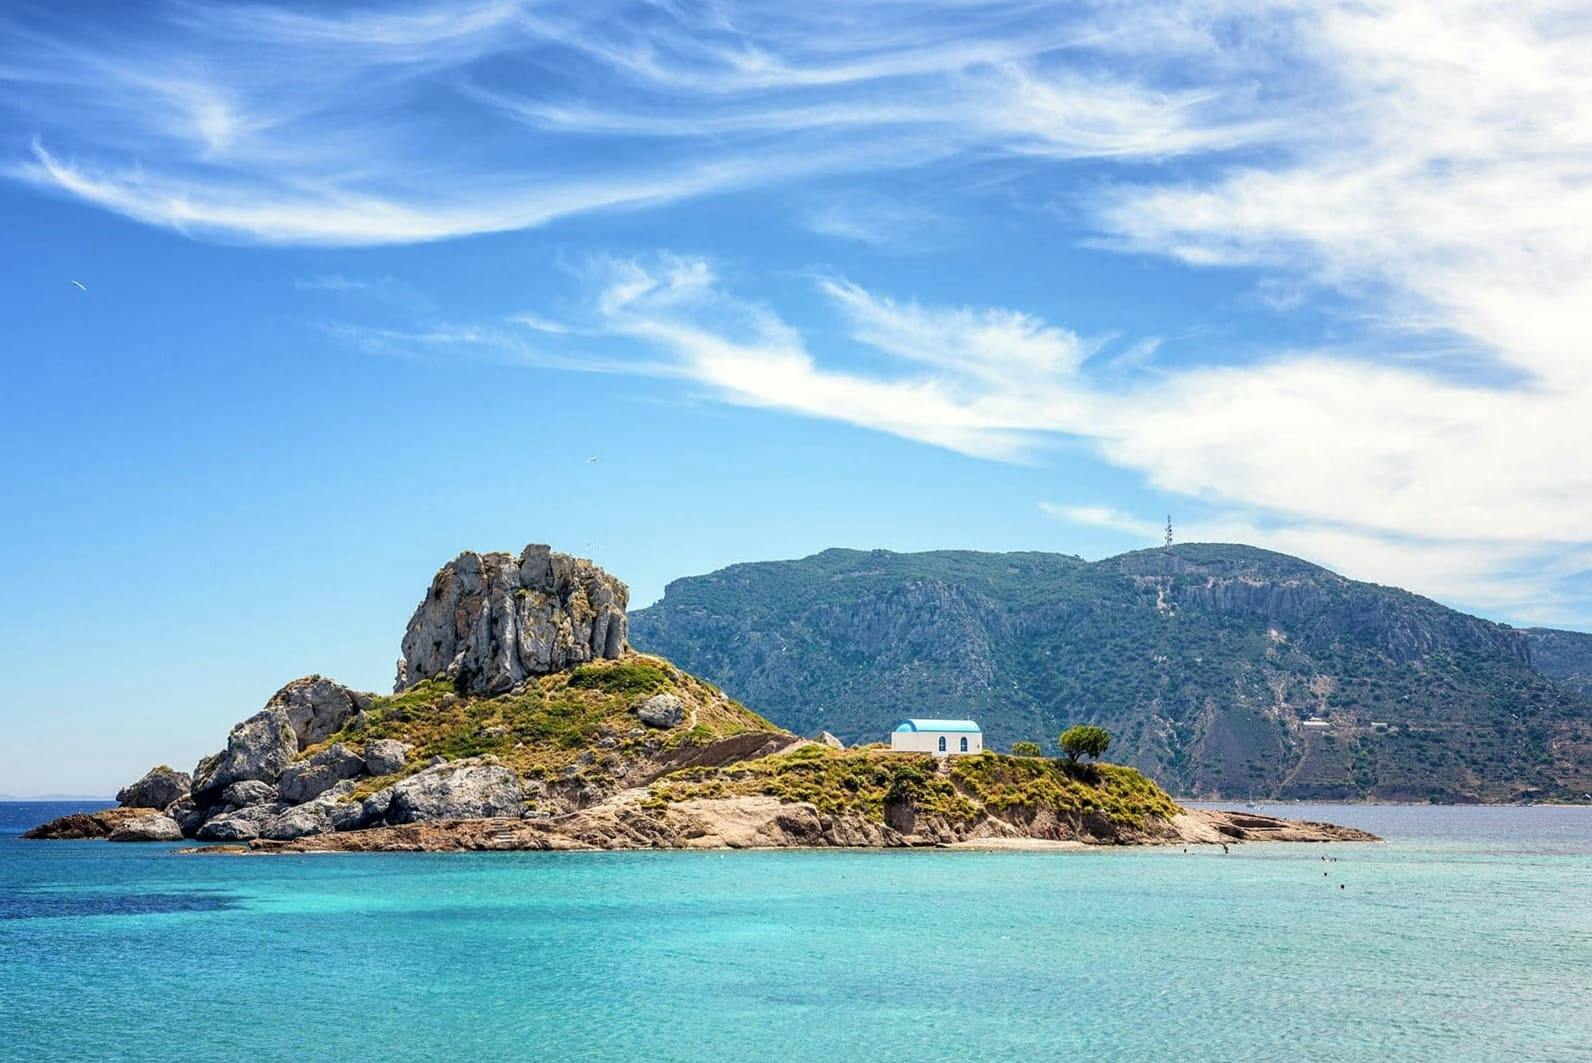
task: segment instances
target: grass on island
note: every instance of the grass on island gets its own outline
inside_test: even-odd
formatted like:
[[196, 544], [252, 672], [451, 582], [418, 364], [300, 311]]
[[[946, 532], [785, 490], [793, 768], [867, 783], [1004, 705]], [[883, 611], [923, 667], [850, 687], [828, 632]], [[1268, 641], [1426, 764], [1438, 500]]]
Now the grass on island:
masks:
[[[363, 781], [355, 796], [373, 793], [423, 766], [436, 755], [451, 760], [490, 754], [525, 778], [559, 778], [568, 766], [649, 753], [649, 743], [666, 751], [684, 745], [701, 745], [754, 730], [778, 733], [782, 730], [723, 694], [717, 687], [688, 675], [662, 659], [633, 653], [620, 660], [601, 660], [527, 681], [523, 691], [491, 697], [459, 696], [450, 680], [431, 679], [395, 695], [380, 697], [344, 729], [301, 753], [306, 757], [338, 741], [358, 748], [371, 739], [398, 739], [413, 747], [404, 772]], [[679, 696], [687, 714], [684, 723], [668, 730], [642, 727], [635, 713], [638, 704], [659, 693]]]
[[912, 798], [921, 814], [940, 815], [954, 822], [971, 822], [989, 811], [1048, 808], [1070, 813], [1100, 812], [1124, 828], [1143, 829], [1151, 818], [1168, 818], [1182, 809], [1152, 781], [1134, 769], [1111, 764], [1079, 765], [1044, 758], [1007, 756], [991, 752], [949, 758], [948, 771], [942, 774], [932, 754], [896, 753], [881, 745], [838, 750], [812, 743], [782, 754], [724, 767], [682, 770], [655, 784], [648, 805], [656, 808], [683, 800], [763, 794], [794, 802], [808, 802], [827, 814], [856, 814], [882, 822], [886, 802], [901, 797]]

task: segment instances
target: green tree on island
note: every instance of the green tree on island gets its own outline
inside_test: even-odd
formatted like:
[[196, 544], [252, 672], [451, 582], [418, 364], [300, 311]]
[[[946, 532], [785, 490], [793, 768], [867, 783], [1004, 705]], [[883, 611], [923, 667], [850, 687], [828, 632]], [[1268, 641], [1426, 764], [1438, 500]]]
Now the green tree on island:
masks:
[[1042, 748], [1038, 743], [1030, 741], [1018, 741], [1011, 746], [1011, 754], [1015, 756], [1032, 757], [1042, 756]]
[[1111, 735], [1103, 728], [1092, 725], [1077, 725], [1063, 732], [1057, 741], [1071, 763], [1076, 763], [1080, 755], [1086, 755], [1097, 760], [1104, 754], [1111, 742]]

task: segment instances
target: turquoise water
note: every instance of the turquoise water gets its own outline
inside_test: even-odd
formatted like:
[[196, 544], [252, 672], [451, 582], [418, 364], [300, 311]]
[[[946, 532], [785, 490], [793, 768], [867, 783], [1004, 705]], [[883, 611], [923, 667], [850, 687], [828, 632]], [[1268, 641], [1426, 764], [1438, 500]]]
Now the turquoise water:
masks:
[[1592, 1060], [1592, 809], [1288, 806], [1283, 813], [1361, 825], [1391, 839], [1385, 845], [1247, 846], [1221, 850], [1131, 849], [1077, 853], [805, 852], [178, 857], [163, 846], [25, 842], [3, 833], [38, 815], [0, 806], [0, 1057], [18, 1059], [532, 1058], [684, 1060], [797, 1059], [1299, 1059]]

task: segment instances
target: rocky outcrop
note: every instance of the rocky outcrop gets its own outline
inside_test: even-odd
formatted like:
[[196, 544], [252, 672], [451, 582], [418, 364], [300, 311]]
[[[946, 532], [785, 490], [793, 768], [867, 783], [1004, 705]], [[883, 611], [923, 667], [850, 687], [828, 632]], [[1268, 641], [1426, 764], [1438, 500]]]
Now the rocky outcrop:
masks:
[[442, 676], [453, 679], [461, 693], [501, 694], [526, 679], [599, 658], [618, 658], [626, 648], [627, 587], [588, 561], [553, 551], [545, 545], [530, 545], [516, 558], [508, 553], [464, 553], [438, 571], [425, 598], [412, 617], [403, 640], [396, 687], [399, 691], [425, 679]]
[[364, 748], [364, 761], [366, 771], [373, 776], [383, 776], [402, 771], [412, 750], [408, 744], [392, 739], [369, 741]]
[[108, 841], [119, 842], [180, 841], [183, 837], [182, 830], [176, 820], [164, 813], [152, 813], [129, 819], [116, 828], [108, 837]]
[[116, 799], [123, 808], [165, 809], [189, 793], [192, 780], [187, 773], [176, 771], [164, 764], [153, 768], [137, 781], [117, 792]]
[[657, 728], [671, 728], [680, 724], [685, 719], [685, 709], [682, 701], [678, 696], [671, 694], [657, 694], [643, 701], [636, 709], [638, 720], [647, 726]]
[[201, 841], [246, 841], [259, 836], [262, 827], [287, 809], [280, 804], [257, 805], [242, 809], [227, 811], [206, 820], [193, 835]]
[[826, 730], [821, 732], [817, 739], [819, 743], [836, 750], [842, 750], [846, 748], [844, 742], [832, 733]]
[[277, 788], [281, 800], [288, 805], [302, 804], [320, 795], [339, 782], [358, 777], [365, 772], [365, 758], [339, 741], [305, 760], [290, 764], [279, 776]]
[[309, 675], [287, 684], [276, 693], [267, 704], [266, 709], [280, 709], [285, 713], [297, 739], [298, 749], [304, 749], [322, 741], [343, 728], [356, 712], [369, 706], [372, 695], [355, 691], [321, 675]]
[[392, 823], [411, 823], [435, 820], [518, 816], [523, 812], [524, 797], [518, 779], [514, 773], [496, 764], [473, 761], [459, 761], [434, 766], [407, 778], [392, 787], [386, 818]]
[[229, 736], [226, 750], [200, 761], [193, 774], [193, 794], [202, 802], [234, 783], [248, 781], [274, 782], [298, 753], [298, 740], [287, 712], [279, 706], [265, 709], [235, 726]]
[[134, 820], [157, 814], [159, 810], [148, 808], [113, 808], [94, 812], [69, 814], [23, 832], [22, 837], [27, 839], [60, 840], [104, 839]]

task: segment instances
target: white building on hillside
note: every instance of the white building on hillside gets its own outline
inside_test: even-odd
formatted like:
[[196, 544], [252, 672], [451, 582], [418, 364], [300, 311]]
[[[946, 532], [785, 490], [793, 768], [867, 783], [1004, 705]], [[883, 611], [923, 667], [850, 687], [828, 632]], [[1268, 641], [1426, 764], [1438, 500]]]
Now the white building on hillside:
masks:
[[982, 752], [983, 746], [982, 733], [978, 724], [972, 720], [908, 719], [901, 722], [891, 734], [891, 746], [894, 751], [926, 752], [942, 756]]

